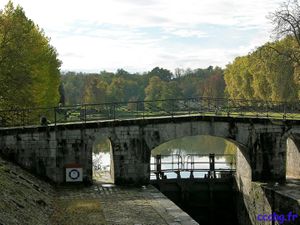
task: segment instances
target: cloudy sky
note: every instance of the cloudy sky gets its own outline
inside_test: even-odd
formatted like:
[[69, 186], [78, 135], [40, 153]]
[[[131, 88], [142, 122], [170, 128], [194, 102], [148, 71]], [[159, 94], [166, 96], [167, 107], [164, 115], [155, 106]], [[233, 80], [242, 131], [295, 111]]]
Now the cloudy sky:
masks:
[[[250, 0], [246, 1], [240, 0], [83, 0], [12, 0], [16, 4], [20, 4], [24, 9], [27, 16], [40, 26], [51, 39], [51, 44], [56, 48], [63, 63], [62, 70], [68, 70], [90, 72], [98, 72], [103, 70], [114, 71], [119, 68], [132, 72], [141, 72], [150, 70], [156, 66], [166, 68], [172, 71], [176, 68], [205, 68], [210, 65], [223, 67], [230, 62], [237, 56], [246, 54], [270, 39], [271, 31], [271, 25], [266, 17], [271, 12], [278, 8], [282, 1], [274, 0]], [[4, 7], [6, 0], [0, 0], [0, 8]]]

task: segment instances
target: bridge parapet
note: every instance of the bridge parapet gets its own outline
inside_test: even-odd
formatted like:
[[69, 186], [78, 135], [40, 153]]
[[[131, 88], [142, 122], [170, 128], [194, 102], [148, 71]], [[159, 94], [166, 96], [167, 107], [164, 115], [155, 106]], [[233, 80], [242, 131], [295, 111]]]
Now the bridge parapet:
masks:
[[287, 102], [263, 101], [239, 99], [213, 98], [207, 97], [200, 97], [196, 98], [176, 99], [170, 99], [147, 101], [139, 101], [117, 102], [94, 104], [87, 104], [70, 106], [66, 106], [43, 108], [10, 109], [0, 111], [0, 127], [7, 127], [35, 125], [60, 124], [70, 122], [83, 122], [92, 121], [117, 120], [160, 117], [165, 116], [171, 117], [183, 115], [203, 115], [231, 117], [262, 118], [270, 118], [286, 120], [300, 120], [300, 106], [299, 102]]

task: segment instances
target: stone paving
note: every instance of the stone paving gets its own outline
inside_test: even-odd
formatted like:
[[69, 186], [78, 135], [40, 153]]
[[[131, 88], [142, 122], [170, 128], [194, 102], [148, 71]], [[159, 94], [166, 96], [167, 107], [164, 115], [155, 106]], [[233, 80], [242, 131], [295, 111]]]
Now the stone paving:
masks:
[[96, 184], [100, 197], [100, 201], [104, 207], [103, 210], [108, 225], [164, 225], [168, 224], [173, 225], [177, 225], [184, 224], [186, 225], [199, 224], [194, 221], [184, 212], [157, 190], [154, 187], [150, 186], [139, 188], [129, 188], [119, 187], [108, 184]]
[[85, 187], [75, 188], [71, 186], [69, 187], [62, 187], [59, 191], [59, 198], [64, 199], [83, 199], [88, 198], [99, 199], [107, 225], [197, 225], [198, 223], [193, 220], [189, 215], [184, 212], [171, 201], [151, 185], [138, 188], [116, 186], [111, 183], [108, 183], [110, 180], [107, 174], [98, 175], [93, 178], [102, 178], [99, 180], [95, 180], [93, 185], [90, 187]]
[[83, 188], [66, 187], [60, 188], [58, 198], [63, 199], [99, 199], [107, 225], [194, 225], [198, 224], [189, 216], [151, 185], [146, 187], [136, 188], [120, 187], [112, 184], [96, 183], [92, 186]]

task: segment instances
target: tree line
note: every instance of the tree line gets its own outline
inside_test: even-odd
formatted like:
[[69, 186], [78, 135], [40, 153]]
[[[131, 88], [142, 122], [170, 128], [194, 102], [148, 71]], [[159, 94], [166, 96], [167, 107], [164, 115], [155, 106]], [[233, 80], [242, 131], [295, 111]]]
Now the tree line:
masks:
[[132, 101], [155, 100], [163, 99], [188, 98], [198, 96], [224, 97], [225, 83], [223, 77], [223, 70], [218, 67], [214, 68], [211, 66], [205, 69], [188, 70], [178, 69], [176, 74], [171, 73], [169, 70], [157, 67], [148, 72], [142, 74], [138, 73], [130, 73], [120, 68], [116, 73], [103, 71], [98, 74], [88, 74], [71, 72], [67, 72], [61, 76], [64, 93], [65, 104], [69, 105], [87, 103], [121, 102]]
[[270, 20], [273, 24], [275, 41], [266, 43], [247, 55], [238, 57], [224, 69], [210, 66], [204, 69], [176, 69], [173, 73], [165, 68], [155, 67], [150, 71], [142, 73], [130, 73], [122, 69], [112, 72], [102, 71], [98, 73], [92, 73], [60, 72], [61, 63], [55, 48], [50, 45], [50, 39], [44, 34], [43, 30], [31, 20], [27, 18], [23, 9], [19, 6], [15, 7], [11, 1], [0, 12], [0, 109], [23, 108], [77, 104], [88, 103], [119, 102], [127, 101], [187, 98], [198, 96], [235, 98], [280, 101], [300, 101], [300, 8], [297, 0], [285, 3], [277, 10], [269, 15]]

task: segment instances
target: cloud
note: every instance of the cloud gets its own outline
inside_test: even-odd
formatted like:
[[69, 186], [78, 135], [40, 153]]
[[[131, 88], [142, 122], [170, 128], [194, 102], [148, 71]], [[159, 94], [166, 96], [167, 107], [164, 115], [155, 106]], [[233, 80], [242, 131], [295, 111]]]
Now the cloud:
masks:
[[[233, 0], [185, 0], [111, 0], [107, 1], [91, 0], [82, 1], [78, 0], [69, 1], [63, 0], [40, 1], [28, 0], [14, 0], [14, 3], [19, 4], [24, 8], [26, 15], [44, 29], [47, 36], [51, 37], [51, 44], [56, 47], [63, 62], [62, 70], [78, 70], [95, 71], [122, 68], [132, 71], [142, 71], [149, 70], [155, 66], [165, 67], [171, 70], [177, 67], [192, 68], [214, 65], [224, 66], [236, 56], [247, 53], [257, 46], [268, 40], [270, 28], [266, 15], [276, 9], [281, 1], [277, 0], [253, 0], [249, 1]], [[4, 6], [5, 2], [0, 2], [0, 9]]]

